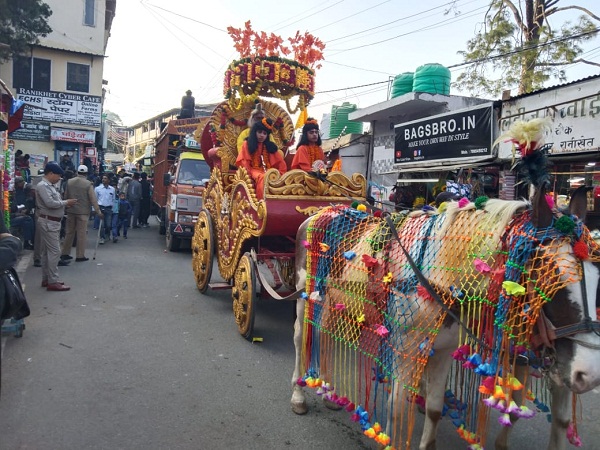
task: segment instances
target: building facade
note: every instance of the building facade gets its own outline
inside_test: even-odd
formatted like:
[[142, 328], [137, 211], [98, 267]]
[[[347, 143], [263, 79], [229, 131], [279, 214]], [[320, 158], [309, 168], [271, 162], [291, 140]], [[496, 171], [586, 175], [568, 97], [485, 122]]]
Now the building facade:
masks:
[[28, 53], [0, 65], [0, 77], [12, 91], [13, 97], [25, 103], [21, 128], [8, 135], [14, 148], [30, 155], [31, 172], [35, 173], [49, 160], [59, 161], [69, 159], [75, 168], [88, 156], [95, 164], [102, 151], [102, 116], [104, 92], [103, 87], [103, 73], [105, 52], [118, 0], [43, 0], [50, 6], [52, 13], [48, 20], [52, 33], [41, 39], [39, 45], [31, 45]]

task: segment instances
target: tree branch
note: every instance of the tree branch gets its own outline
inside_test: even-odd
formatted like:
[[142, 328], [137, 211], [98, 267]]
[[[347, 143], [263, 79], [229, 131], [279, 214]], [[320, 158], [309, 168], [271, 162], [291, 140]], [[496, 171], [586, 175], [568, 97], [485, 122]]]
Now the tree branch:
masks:
[[600, 17], [595, 15], [591, 11], [586, 8], [579, 6], [575, 5], [571, 5], [569, 6], [561, 7], [548, 10], [547, 9], [546, 15], [550, 15], [555, 13], [557, 12], [574, 9], [579, 10], [586, 13], [588, 15], [598, 21], [600, 21]]
[[581, 62], [582, 63], [595, 66], [600, 67], [600, 63], [598, 63], [580, 58], [578, 58], [568, 63], [564, 62], [551, 63], [545, 62], [539, 62], [535, 65], [540, 66], [546, 67], [557, 66], [563, 66], [567, 65]]
[[522, 18], [519, 11], [511, 0], [503, 0], [504, 5], [509, 8], [512, 12], [516, 22], [518, 26], [523, 32], [527, 32], [526, 26], [523, 23]]

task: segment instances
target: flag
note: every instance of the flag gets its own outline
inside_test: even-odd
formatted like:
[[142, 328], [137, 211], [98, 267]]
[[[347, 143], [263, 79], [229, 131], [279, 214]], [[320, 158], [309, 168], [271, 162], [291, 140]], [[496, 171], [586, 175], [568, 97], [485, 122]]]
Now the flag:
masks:
[[303, 127], [308, 117], [308, 113], [306, 108], [302, 110], [301, 110], [295, 126], [295, 129], [298, 129]]
[[17, 99], [13, 99], [12, 102], [9, 116], [8, 127], [8, 132], [10, 133], [21, 128], [21, 123], [23, 116], [25, 105], [23, 101]]

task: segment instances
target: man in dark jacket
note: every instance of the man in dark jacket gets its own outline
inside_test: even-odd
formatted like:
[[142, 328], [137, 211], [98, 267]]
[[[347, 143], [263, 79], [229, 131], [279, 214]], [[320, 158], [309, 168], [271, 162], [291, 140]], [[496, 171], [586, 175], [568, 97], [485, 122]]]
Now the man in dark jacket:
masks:
[[151, 189], [152, 187], [150, 183], [147, 179], [147, 175], [145, 172], [140, 174], [141, 179], [140, 183], [141, 187], [140, 215], [139, 217], [140, 223], [142, 227], [147, 227], [149, 226], [148, 222], [150, 214], [151, 206]]

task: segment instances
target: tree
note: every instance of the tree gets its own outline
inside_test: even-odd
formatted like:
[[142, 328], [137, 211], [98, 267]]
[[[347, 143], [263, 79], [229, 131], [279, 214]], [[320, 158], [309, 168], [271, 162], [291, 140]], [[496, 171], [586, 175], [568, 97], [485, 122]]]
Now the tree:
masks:
[[53, 29], [48, 25], [47, 20], [52, 14], [52, 11], [48, 5], [41, 0], [0, 0], [0, 62], [4, 62], [16, 56], [27, 54], [30, 45], [39, 44], [39, 37], [46, 37]]
[[[566, 81], [565, 66], [579, 62], [600, 66], [600, 64], [580, 58], [583, 52], [580, 44], [595, 38], [599, 29], [594, 21], [600, 22], [600, 18], [586, 8], [574, 5], [558, 7], [559, 0], [492, 0], [487, 11], [480, 31], [467, 44], [467, 51], [458, 52], [469, 64], [467, 68], [458, 78], [455, 85], [458, 89], [465, 90], [474, 95], [487, 94], [498, 97], [503, 90], [518, 88], [518, 93], [523, 94], [542, 88], [545, 82], [551, 78]], [[571, 10], [584, 12], [575, 22], [565, 21], [557, 28], [550, 23], [550, 17]]]

